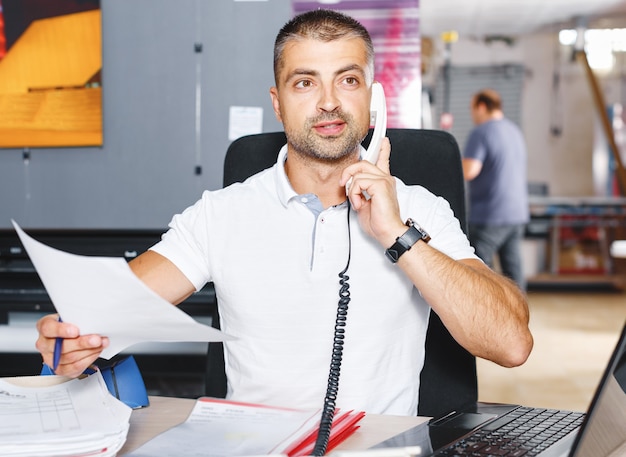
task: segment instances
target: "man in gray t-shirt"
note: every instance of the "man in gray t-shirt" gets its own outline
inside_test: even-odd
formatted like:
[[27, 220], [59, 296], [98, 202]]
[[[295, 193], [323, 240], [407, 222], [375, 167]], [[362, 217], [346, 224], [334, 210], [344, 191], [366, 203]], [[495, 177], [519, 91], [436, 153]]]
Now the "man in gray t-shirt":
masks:
[[469, 183], [469, 239], [479, 257], [493, 269], [494, 257], [497, 254], [503, 274], [513, 279], [524, 291], [526, 285], [522, 269], [521, 244], [525, 225], [529, 219], [529, 213], [527, 183], [527, 153], [524, 138], [518, 126], [504, 116], [502, 109], [500, 96], [497, 92], [488, 89], [480, 91], [473, 96], [470, 108], [473, 120], [476, 126], [470, 134], [464, 151], [463, 164], [464, 177]]

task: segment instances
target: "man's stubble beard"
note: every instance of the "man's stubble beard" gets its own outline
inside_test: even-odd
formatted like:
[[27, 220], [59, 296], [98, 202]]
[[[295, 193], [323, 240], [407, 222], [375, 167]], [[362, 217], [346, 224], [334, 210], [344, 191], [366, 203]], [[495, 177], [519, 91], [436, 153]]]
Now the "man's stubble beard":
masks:
[[[348, 157], [352, 156], [360, 145], [368, 130], [366, 127], [360, 132], [353, 116], [347, 113], [340, 112], [324, 114], [323, 113], [316, 117], [307, 119], [303, 129], [293, 129], [285, 126], [285, 132], [291, 149], [302, 156], [316, 161], [333, 162], [338, 162], [345, 161]], [[312, 126], [327, 120], [331, 121], [341, 119], [348, 128], [339, 137], [322, 137], [317, 134]]]

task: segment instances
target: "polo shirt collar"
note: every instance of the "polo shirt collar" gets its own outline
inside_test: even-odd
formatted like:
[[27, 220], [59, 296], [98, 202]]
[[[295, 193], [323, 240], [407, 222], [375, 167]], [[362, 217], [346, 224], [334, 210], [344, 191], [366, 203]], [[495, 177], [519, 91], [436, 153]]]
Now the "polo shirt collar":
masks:
[[286, 207], [290, 199], [295, 198], [297, 194], [291, 185], [287, 176], [285, 168], [285, 164], [287, 157], [287, 145], [285, 144], [279, 152], [275, 169], [276, 175], [276, 184], [278, 197], [281, 203]]
[[[276, 177], [276, 184], [278, 197], [281, 203], [286, 207], [289, 201], [293, 198], [299, 196], [297, 194], [291, 185], [287, 176], [285, 168], [285, 164], [287, 157], [287, 152], [288, 148], [286, 143], [280, 150], [278, 155], [275, 169]], [[360, 150], [360, 155], [362, 158], [365, 151], [365, 148], [361, 145]]]

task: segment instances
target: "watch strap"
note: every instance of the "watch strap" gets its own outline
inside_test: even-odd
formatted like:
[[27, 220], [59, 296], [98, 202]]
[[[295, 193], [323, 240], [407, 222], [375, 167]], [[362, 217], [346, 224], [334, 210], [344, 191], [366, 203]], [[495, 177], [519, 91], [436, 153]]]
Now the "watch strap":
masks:
[[385, 251], [385, 254], [392, 263], [396, 263], [402, 254], [411, 249], [414, 244], [421, 240], [427, 243], [430, 241], [430, 237], [427, 232], [423, 229], [410, 218], [406, 220], [406, 225], [409, 227], [406, 232], [397, 238], [394, 244]]

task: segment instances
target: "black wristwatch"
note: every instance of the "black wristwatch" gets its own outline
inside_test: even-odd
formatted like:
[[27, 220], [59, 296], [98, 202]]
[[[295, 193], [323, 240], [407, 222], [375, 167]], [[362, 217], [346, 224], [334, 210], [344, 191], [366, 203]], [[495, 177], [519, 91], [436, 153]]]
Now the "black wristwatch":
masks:
[[396, 263], [402, 254], [411, 249], [414, 244], [420, 240], [424, 241], [425, 243], [429, 242], [431, 238], [426, 231], [411, 219], [409, 218], [405, 223], [409, 228], [404, 234], [397, 238], [395, 243], [385, 251], [385, 254], [392, 263]]

